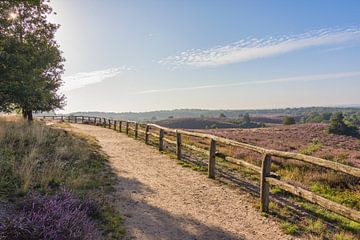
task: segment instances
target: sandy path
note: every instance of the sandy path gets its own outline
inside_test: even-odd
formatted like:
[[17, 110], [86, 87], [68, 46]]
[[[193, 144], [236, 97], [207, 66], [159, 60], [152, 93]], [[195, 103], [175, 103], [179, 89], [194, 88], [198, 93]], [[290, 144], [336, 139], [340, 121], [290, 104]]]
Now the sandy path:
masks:
[[111, 164], [119, 179], [117, 195], [120, 209], [125, 219], [124, 224], [126, 231], [126, 239], [225, 239], [269, 239], [273, 240], [284, 239], [292, 239], [289, 236], [282, 234], [278, 223], [261, 216], [259, 212], [253, 208], [247, 199], [247, 195], [236, 189], [232, 189], [213, 180], [208, 179], [205, 175], [177, 165], [175, 160], [159, 152], [153, 147], [147, 146], [142, 142], [131, 139], [124, 134], [120, 134], [112, 130], [94, 126], [74, 124], [74, 130], [84, 132], [97, 138], [104, 151], [109, 155]]

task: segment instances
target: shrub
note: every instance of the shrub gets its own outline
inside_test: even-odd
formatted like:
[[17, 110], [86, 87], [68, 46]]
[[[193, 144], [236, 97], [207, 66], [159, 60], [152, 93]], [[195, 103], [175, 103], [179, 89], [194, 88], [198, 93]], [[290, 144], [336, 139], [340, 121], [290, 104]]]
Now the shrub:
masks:
[[294, 117], [289, 116], [285, 116], [283, 122], [284, 125], [290, 125], [295, 124], [295, 121]]
[[34, 193], [29, 195], [24, 201], [20, 203], [15, 211], [0, 224], [0, 239], [41, 239], [46, 239], [50, 240], [65, 239], [74, 240], [87, 239], [91, 240], [96, 239], [101, 239], [101, 235], [91, 217], [99, 213], [95, 202], [88, 200], [84, 201], [76, 197], [68, 191], [63, 190], [52, 196], [44, 196]]
[[331, 133], [340, 135], [357, 136], [359, 135], [357, 127], [348, 125], [344, 122], [344, 117], [342, 113], [340, 112], [336, 113], [334, 113], [331, 118], [331, 122], [329, 127], [328, 132]]

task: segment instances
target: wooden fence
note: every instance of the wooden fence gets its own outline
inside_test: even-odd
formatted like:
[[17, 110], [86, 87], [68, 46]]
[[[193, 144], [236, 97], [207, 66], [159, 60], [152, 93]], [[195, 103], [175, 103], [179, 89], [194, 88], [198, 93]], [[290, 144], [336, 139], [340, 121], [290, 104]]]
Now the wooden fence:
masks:
[[[92, 124], [105, 127], [129, 134], [131, 130], [134, 138], [138, 138], [139, 133], [143, 134], [145, 143], [149, 144], [149, 136], [154, 137], [158, 142], [159, 151], [164, 151], [164, 142], [176, 145], [176, 155], [178, 159], [182, 159], [182, 149], [185, 148], [208, 155], [208, 178], [215, 178], [216, 174], [216, 157], [218, 156], [223, 158], [228, 162], [253, 170], [261, 175], [260, 184], [260, 208], [262, 212], [269, 212], [269, 195], [270, 185], [276, 186], [283, 190], [305, 199], [312, 203], [317, 204], [326, 209], [341, 215], [354, 221], [360, 223], [360, 212], [335, 202], [329, 200], [306, 189], [292, 185], [275, 177], [277, 175], [271, 173], [272, 157], [277, 157], [285, 159], [294, 159], [357, 177], [360, 177], [360, 169], [346, 165], [319, 158], [297, 153], [287, 152], [267, 149], [244, 143], [208, 134], [193, 132], [177, 129], [172, 129], [163, 127], [153, 124], [146, 124], [123, 120], [113, 120], [105, 118], [82, 116], [43, 116], [38, 118], [57, 120], [76, 123]], [[252, 164], [246, 161], [227, 156], [215, 149], [218, 143], [253, 151], [262, 155], [262, 163], [261, 167]], [[182, 136], [195, 137], [204, 140], [209, 140], [209, 148], [208, 150], [192, 145], [183, 143]], [[172, 134], [176, 136], [176, 141], [166, 138], [167, 134]]]

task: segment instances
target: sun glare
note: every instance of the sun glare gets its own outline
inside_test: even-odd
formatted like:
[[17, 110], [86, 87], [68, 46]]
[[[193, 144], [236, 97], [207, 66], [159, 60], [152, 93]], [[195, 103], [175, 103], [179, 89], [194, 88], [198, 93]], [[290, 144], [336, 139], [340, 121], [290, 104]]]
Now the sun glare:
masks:
[[10, 12], [9, 15], [9, 19], [11, 20], [15, 20], [16, 19], [18, 15], [14, 12]]

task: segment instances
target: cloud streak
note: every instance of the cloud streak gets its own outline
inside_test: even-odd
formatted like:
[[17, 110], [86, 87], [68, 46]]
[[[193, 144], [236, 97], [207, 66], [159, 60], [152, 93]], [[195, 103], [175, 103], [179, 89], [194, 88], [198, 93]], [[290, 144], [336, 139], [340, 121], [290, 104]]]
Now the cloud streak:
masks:
[[264, 80], [251, 81], [247, 81], [235, 83], [223, 84], [206, 85], [187, 87], [175, 88], [159, 89], [145, 90], [136, 93], [139, 94], [144, 94], [163, 93], [170, 92], [185, 91], [200, 90], [205, 89], [220, 88], [233, 87], [249, 85], [254, 85], [271, 84], [275, 83], [298, 82], [305, 82], [307, 81], [311, 82], [315, 81], [332, 80], [348, 78], [356, 77], [360, 77], [360, 71], [356, 72], [344, 72], [328, 74], [306, 75], [281, 78], [268, 79]]
[[121, 66], [123, 67], [111, 68], [97, 71], [87, 72], [78, 73], [63, 78], [64, 82], [64, 86], [62, 88], [63, 91], [69, 91], [81, 88], [91, 84], [102, 82], [104, 80], [109, 78], [114, 77], [126, 71], [128, 71], [132, 70], [132, 68], [127, 66]]
[[286, 53], [315, 46], [332, 45], [350, 41], [356, 39], [360, 39], [360, 27], [350, 27], [352, 28], [340, 29], [322, 29], [301, 34], [295, 35], [289, 35], [276, 38], [271, 37], [259, 39], [255, 38], [242, 40], [225, 46], [219, 46], [204, 50], [200, 49], [193, 49], [182, 52], [177, 55], [168, 57], [157, 62], [158, 63], [176, 68], [181, 66], [202, 67], [211, 67], [240, 62], [250, 61], [256, 59], [268, 57]]

